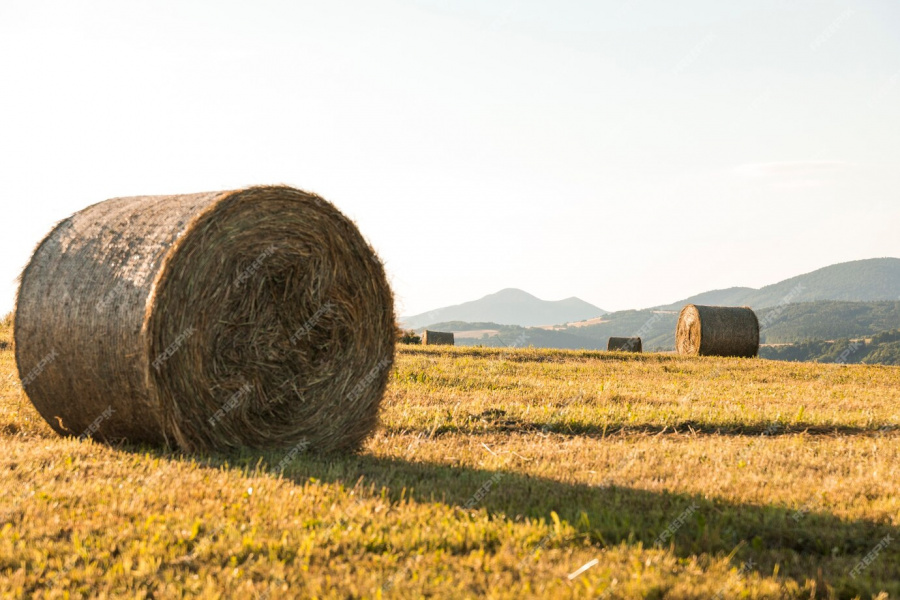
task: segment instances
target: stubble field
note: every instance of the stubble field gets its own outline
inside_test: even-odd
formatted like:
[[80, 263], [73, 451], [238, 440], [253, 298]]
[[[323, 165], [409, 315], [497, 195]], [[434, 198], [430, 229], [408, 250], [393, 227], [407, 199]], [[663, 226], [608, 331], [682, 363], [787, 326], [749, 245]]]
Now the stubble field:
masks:
[[0, 330], [0, 592], [4, 597], [149, 597], [341, 598], [418, 597], [733, 598], [900, 597], [900, 368], [782, 363], [753, 359], [691, 359], [668, 355], [400, 346], [379, 428], [360, 455], [331, 458], [287, 450], [194, 456], [152, 448], [116, 447], [56, 436], [33, 409], [18, 383], [8, 326]]

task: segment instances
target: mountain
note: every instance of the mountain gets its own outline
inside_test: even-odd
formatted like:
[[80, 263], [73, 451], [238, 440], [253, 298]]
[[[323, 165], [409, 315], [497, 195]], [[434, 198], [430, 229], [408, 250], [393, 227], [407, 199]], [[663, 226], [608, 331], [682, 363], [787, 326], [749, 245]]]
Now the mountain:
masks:
[[669, 305], [657, 307], [662, 310], [679, 310], [686, 304], [749, 306], [755, 309], [778, 306], [779, 304], [809, 302], [828, 300], [859, 302], [898, 300], [900, 296], [900, 258], [876, 258], [842, 263], [826, 267], [758, 289], [741, 287], [705, 292]]
[[821, 301], [817, 302], [790, 304], [764, 309], [757, 312], [761, 328], [761, 342], [765, 344], [779, 344], [813, 340], [834, 340], [844, 338], [866, 337], [897, 328], [900, 323], [900, 301], [864, 302]]
[[475, 322], [491, 322], [503, 325], [536, 326], [540, 325], [559, 324], [602, 316], [607, 312], [575, 297], [557, 301], [545, 301], [519, 289], [508, 288], [477, 300], [433, 310], [422, 314], [401, 318], [401, 323], [405, 328], [418, 329], [440, 322], [454, 321]]
[[[834, 340], [844, 338], [866, 337], [897, 328], [900, 323], [900, 301], [862, 302], [818, 301], [785, 304], [756, 309], [761, 327], [761, 344], [779, 344], [813, 340]], [[641, 336], [645, 350], [674, 350], [677, 311], [642, 310], [638, 311], [620, 311], [606, 314], [602, 323], [581, 327], [568, 327], [563, 332], [585, 338], [592, 347], [604, 345], [609, 336]]]
[[[471, 332], [477, 333], [456, 338], [456, 345], [513, 346], [527, 346], [576, 349], [605, 349], [609, 336], [641, 336], [645, 351], [674, 351], [677, 311], [629, 310], [605, 314], [601, 323], [585, 325], [581, 324], [550, 330], [485, 323], [446, 322], [434, 325], [440, 331]], [[764, 308], [757, 311], [761, 326], [761, 343], [766, 344], [794, 344], [809, 340], [830, 340], [868, 338], [886, 331], [895, 330], [900, 324], [900, 301], [888, 302], [861, 302], [820, 301], [784, 305]], [[763, 356], [789, 360], [798, 358], [780, 358], [784, 356], [801, 356], [808, 360], [818, 359], [817, 353], [825, 355], [835, 347], [824, 341], [818, 345], [804, 346], [794, 350], [765, 350]], [[877, 352], [866, 356], [878, 357]]]
[[[706, 292], [669, 305], [643, 310], [629, 310], [609, 313], [576, 298], [553, 302], [546, 302], [520, 290], [506, 289], [478, 300], [403, 319], [405, 327], [417, 329], [440, 322], [462, 321], [447, 331], [477, 331], [476, 337], [466, 337], [463, 344], [508, 345], [503, 339], [528, 335], [528, 346], [567, 348], [604, 348], [609, 336], [642, 336], [645, 350], [674, 349], [674, 333], [678, 312], [685, 304], [748, 305], [756, 310], [762, 326], [762, 343], [789, 343], [810, 340], [833, 340], [858, 336], [866, 337], [900, 326], [900, 258], [878, 258], [837, 264], [757, 289], [741, 287]], [[500, 325], [525, 327], [571, 323], [569, 327], [544, 332], [504, 330], [496, 341], [492, 334]], [[599, 316], [604, 317], [598, 323], [575, 323]]]

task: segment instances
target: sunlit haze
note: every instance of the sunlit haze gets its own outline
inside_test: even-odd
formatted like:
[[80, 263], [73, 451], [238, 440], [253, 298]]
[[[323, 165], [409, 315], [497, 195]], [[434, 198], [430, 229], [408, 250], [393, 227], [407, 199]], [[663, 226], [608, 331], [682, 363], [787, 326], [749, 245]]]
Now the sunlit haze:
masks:
[[281, 182], [319, 193], [353, 218], [384, 260], [398, 299], [398, 313], [406, 316], [516, 286], [549, 301], [574, 295], [610, 311], [664, 304], [705, 290], [740, 285], [757, 287], [838, 262], [900, 254], [900, 4], [894, 1], [610, 2], [460, 1], [274, 2], [28, 2], [0, 3], [0, 183], [4, 232], [0, 239], [0, 313], [12, 309], [18, 273], [53, 223], [92, 203], [118, 196], [206, 191]]

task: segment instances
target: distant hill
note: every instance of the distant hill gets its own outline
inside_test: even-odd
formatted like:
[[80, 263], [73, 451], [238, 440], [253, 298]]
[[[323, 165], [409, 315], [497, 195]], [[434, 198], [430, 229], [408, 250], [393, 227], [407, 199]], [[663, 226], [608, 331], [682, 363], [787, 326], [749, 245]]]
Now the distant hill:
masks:
[[571, 334], [571, 329], [563, 330], [550, 330], [537, 327], [523, 327], [515, 325], [506, 325], [494, 323], [469, 323], [455, 321], [443, 323], [438, 323], [430, 325], [436, 330], [457, 332], [491, 331], [478, 337], [463, 337], [456, 335], [455, 344], [459, 346], [510, 347], [524, 347], [570, 349], [606, 349], [606, 341], [602, 341], [602, 348], [599, 341], [576, 336]]
[[900, 299], [900, 258], [876, 258], [842, 263], [826, 267], [758, 289], [741, 287], [705, 292], [669, 305], [656, 307], [660, 309], [679, 310], [686, 304], [695, 304], [747, 306], [757, 309], [788, 303], [813, 302], [823, 300], [862, 302], [894, 300]]
[[455, 321], [474, 322], [491, 322], [502, 325], [532, 326], [558, 324], [588, 319], [604, 315], [606, 311], [575, 297], [557, 301], [545, 301], [519, 289], [508, 288], [474, 301], [433, 310], [422, 314], [401, 318], [401, 325], [406, 328], [417, 329], [441, 322]]
[[[834, 340], [845, 338], [864, 337], [895, 329], [900, 325], [900, 301], [888, 302], [853, 302], [819, 301], [768, 307], [755, 309], [761, 324], [761, 343], [790, 343], [808, 340]], [[564, 332], [589, 339], [596, 343], [604, 343], [609, 336], [624, 336], [641, 335], [645, 349], [674, 350], [675, 330], [678, 311], [620, 311], [604, 315], [604, 323], [577, 328], [569, 327]]]
[[900, 328], [892, 331], [880, 333], [866, 340], [858, 340], [842, 339], [831, 342], [825, 341], [811, 341], [781, 346], [761, 348], [760, 356], [766, 359], [799, 362], [812, 362], [854, 364], [860, 363], [873, 364], [900, 365]]
[[663, 350], [662, 351], [674, 350], [675, 342], [675, 331], [678, 313], [674, 311], [631, 310], [608, 313], [604, 316], [604, 322], [598, 324], [579, 327], [567, 327], [565, 332], [590, 341], [591, 344], [605, 349], [609, 337], [614, 336], [626, 337], [637, 336], [642, 338], [642, 344], [645, 351]]
[[432, 323], [427, 326], [437, 331], [448, 332], [458, 332], [482, 330], [502, 330], [506, 328], [516, 327], [492, 322], [474, 322], [452, 321]]
[[852, 338], [865, 337], [898, 328], [900, 324], [900, 301], [888, 302], [855, 302], [821, 301], [778, 306], [757, 311], [762, 327], [761, 334], [762, 343], [777, 344], [798, 342], [810, 340], [837, 340], [843, 338]]
[[[610, 336], [638, 336], [642, 338], [645, 351], [674, 351], [677, 311], [630, 310], [607, 313], [602, 323], [578, 327], [573, 326], [552, 330], [516, 327], [494, 323], [475, 323], [453, 322], [435, 324], [436, 329], [455, 332], [474, 331], [492, 331], [475, 338], [456, 338], [457, 345], [518, 346], [576, 349], [605, 349]], [[811, 357], [787, 360], [813, 360], [820, 354], [824, 355], [835, 349], [824, 340], [865, 338], [898, 328], [900, 324], [900, 302], [852, 302], [820, 301], [770, 307], [756, 310], [761, 323], [761, 343], [786, 344], [822, 339], [821, 345], [796, 351], [796, 356]], [[872, 352], [871, 357], [881, 356]], [[776, 351], [765, 350], [771, 354]]]
[[[457, 344], [498, 346], [519, 345], [552, 348], [605, 349], [609, 336], [641, 336], [645, 351], [674, 351], [674, 334], [678, 312], [687, 303], [719, 305], [749, 305], [755, 309], [762, 325], [761, 340], [763, 344], [783, 344], [817, 340], [824, 341], [868, 337], [900, 327], [900, 258], [879, 258], [837, 264], [758, 289], [739, 287], [706, 292], [670, 305], [644, 310], [628, 310], [609, 313], [576, 298], [553, 302], [543, 301], [521, 290], [507, 289], [478, 300], [403, 319], [405, 327], [419, 329], [429, 325], [438, 330], [476, 333], [457, 338]], [[602, 322], [544, 330], [531, 329], [540, 325], [573, 323], [603, 316]]]
[[603, 318], [611, 318], [610, 322], [578, 327], [572, 326], [559, 329], [545, 329], [537, 327], [524, 327], [485, 322], [469, 323], [459, 321], [436, 323], [431, 326], [436, 330], [457, 332], [489, 331], [477, 337], [456, 337], [455, 343], [462, 346], [513, 347], [526, 347], [570, 349], [606, 350], [609, 336], [639, 334], [643, 339], [643, 346], [646, 351], [674, 349], [674, 329], [677, 315], [669, 313], [655, 313], [651, 311], [622, 311], [608, 314]]

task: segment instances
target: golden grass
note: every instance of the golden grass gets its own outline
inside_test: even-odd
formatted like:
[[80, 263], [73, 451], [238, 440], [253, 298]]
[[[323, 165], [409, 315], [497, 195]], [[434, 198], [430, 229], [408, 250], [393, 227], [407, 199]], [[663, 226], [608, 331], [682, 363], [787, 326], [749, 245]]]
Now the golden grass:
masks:
[[669, 355], [401, 346], [385, 402], [382, 426], [359, 456], [323, 458], [303, 454], [285, 465], [282, 453], [237, 452], [229, 455], [189, 456], [145, 448], [107, 446], [57, 437], [38, 416], [16, 386], [11, 351], [0, 351], [0, 471], [5, 492], [0, 507], [0, 595], [48, 597], [110, 595], [154, 597], [441, 597], [712, 598], [872, 597], [882, 592], [900, 596], [900, 543], [890, 542], [855, 579], [850, 571], [888, 535], [896, 538], [900, 512], [900, 436], [897, 432], [900, 368], [777, 363], [760, 360], [686, 358]]

